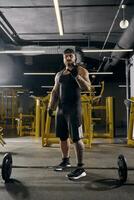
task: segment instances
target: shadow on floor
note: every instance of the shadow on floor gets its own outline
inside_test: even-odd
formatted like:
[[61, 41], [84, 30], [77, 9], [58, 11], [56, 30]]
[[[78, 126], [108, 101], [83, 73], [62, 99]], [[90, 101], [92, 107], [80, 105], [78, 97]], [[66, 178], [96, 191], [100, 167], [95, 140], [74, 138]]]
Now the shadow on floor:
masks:
[[25, 198], [29, 199], [30, 197], [29, 191], [28, 190], [26, 186], [21, 182], [15, 179], [10, 179], [9, 183], [5, 183], [5, 187], [7, 191], [13, 198], [14, 199], [19, 199], [17, 198], [22, 197], [22, 199], [26, 199]]
[[92, 181], [86, 184], [85, 187], [87, 190], [101, 191], [105, 191], [115, 189], [120, 187], [124, 185], [122, 184], [121, 183], [118, 179], [114, 179], [108, 178], [110, 179], [101, 179]]

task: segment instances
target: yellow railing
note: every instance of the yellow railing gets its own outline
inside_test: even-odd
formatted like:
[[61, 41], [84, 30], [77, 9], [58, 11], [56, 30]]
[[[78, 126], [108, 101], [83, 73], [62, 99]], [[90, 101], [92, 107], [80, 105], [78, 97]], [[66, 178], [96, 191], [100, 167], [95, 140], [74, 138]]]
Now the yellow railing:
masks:
[[20, 113], [19, 116], [20, 117], [16, 119], [17, 121], [17, 132], [19, 136], [30, 135], [35, 135], [35, 116], [33, 115], [24, 114]]
[[130, 100], [130, 109], [129, 124], [127, 138], [127, 144], [130, 146], [134, 146], [134, 98], [133, 96]]
[[[105, 104], [106, 105], [97, 105], [93, 106], [93, 100], [92, 96], [86, 93], [86, 94], [81, 95], [82, 109], [83, 126], [84, 134], [84, 138], [83, 140], [86, 145], [91, 148], [92, 138], [95, 137], [100, 137], [113, 138], [114, 136], [114, 128], [113, 109], [113, 98], [111, 97], [106, 97]], [[50, 117], [46, 111], [47, 109], [47, 101], [44, 108], [42, 106], [41, 111], [41, 130], [42, 142], [42, 146], [48, 146], [53, 143], [58, 143], [59, 141], [59, 139], [55, 137], [55, 133], [52, 132], [52, 126], [54, 126], [54, 122], [52, 125], [52, 123], [54, 120], [55, 116], [51, 117]], [[94, 110], [99, 110], [99, 111], [103, 110], [104, 111], [106, 116], [105, 123], [106, 129], [104, 133], [101, 133], [101, 134], [94, 131], [94, 124], [102, 120], [100, 117], [93, 117], [92, 114]]]

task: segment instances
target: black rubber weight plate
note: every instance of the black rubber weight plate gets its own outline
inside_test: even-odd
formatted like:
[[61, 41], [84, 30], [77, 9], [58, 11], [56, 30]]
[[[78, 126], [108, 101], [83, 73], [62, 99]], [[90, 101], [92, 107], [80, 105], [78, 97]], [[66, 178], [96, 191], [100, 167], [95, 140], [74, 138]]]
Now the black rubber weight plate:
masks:
[[9, 182], [12, 171], [12, 157], [11, 153], [6, 153], [4, 156], [2, 164], [2, 168], [1, 171], [2, 177], [5, 182]]
[[127, 163], [125, 157], [123, 155], [119, 155], [118, 160], [118, 172], [120, 181], [124, 183], [125, 182], [127, 181]]

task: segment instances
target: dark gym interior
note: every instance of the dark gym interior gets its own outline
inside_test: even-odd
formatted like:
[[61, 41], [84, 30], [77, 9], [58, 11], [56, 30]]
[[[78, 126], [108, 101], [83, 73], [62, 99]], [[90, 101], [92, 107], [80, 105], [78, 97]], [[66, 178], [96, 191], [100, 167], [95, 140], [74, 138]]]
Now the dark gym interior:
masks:
[[[2, 170], [2, 165], [5, 154], [10, 152], [12, 157], [12, 171], [10, 179], [7, 181], [3, 180], [3, 174], [0, 178], [0, 195], [2, 200], [19, 199], [68, 199], [113, 199], [120, 199], [124, 200], [133, 198], [134, 180], [134, 163], [133, 159], [134, 135], [134, 2], [131, 0], [79, 0], [75, 1], [71, 0], [23, 0], [19, 1], [15, 0], [0, 0], [0, 141], [1, 145], [0, 152], [0, 165]], [[76, 53], [77, 58], [76, 62], [86, 68], [89, 73], [91, 85], [94, 89], [94, 96], [81, 93], [82, 111], [82, 123], [85, 136], [83, 140], [85, 144], [85, 168], [87, 172], [87, 176], [77, 181], [71, 181], [66, 178], [66, 174], [70, 169], [58, 173], [53, 170], [56, 165], [60, 162], [61, 156], [59, 141], [55, 136], [55, 117], [49, 117], [47, 110], [50, 94], [54, 85], [56, 73], [64, 68], [63, 53], [66, 48], [72, 48]], [[118, 160], [119, 155], [123, 155], [127, 164], [127, 179], [124, 183], [120, 183]], [[62, 30], [59, 30], [58, 19], [56, 15], [54, 2], [58, 3]], [[76, 168], [75, 155], [72, 142], [71, 145], [71, 161], [72, 165], [71, 169]]]

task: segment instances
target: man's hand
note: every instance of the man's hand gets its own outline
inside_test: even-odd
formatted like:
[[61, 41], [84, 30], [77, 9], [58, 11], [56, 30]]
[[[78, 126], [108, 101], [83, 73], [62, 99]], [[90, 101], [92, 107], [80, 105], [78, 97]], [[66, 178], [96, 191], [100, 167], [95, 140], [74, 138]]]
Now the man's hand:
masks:
[[51, 117], [55, 114], [53, 114], [53, 110], [50, 108], [47, 109], [47, 110], [50, 117]]
[[78, 74], [78, 68], [79, 67], [75, 66], [70, 70], [71, 69], [67, 69], [71, 74], [74, 78], [76, 78]]

